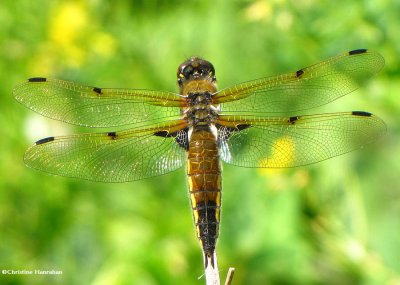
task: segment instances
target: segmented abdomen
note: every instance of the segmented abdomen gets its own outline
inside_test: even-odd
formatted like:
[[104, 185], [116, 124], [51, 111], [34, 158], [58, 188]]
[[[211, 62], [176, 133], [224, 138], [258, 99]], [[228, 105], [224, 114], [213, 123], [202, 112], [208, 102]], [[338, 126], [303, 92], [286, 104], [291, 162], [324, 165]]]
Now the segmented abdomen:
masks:
[[206, 257], [211, 257], [215, 250], [216, 242], [219, 232], [221, 195], [221, 169], [218, 150], [217, 141], [215, 137], [208, 126], [198, 126], [194, 128], [190, 138], [188, 153], [188, 168], [187, 172], [188, 178], [191, 203], [197, 235], [202, 245], [203, 251]]

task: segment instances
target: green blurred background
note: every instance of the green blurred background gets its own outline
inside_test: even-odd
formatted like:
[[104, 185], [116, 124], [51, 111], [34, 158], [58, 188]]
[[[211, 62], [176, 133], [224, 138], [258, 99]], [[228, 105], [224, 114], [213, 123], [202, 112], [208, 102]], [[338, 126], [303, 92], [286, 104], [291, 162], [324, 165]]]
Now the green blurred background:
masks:
[[388, 136], [362, 150], [307, 167], [283, 170], [261, 170], [224, 166], [222, 223], [218, 248], [219, 266], [223, 277], [231, 265], [237, 269], [233, 284], [400, 284], [400, 99], [400, 61], [400, 2], [387, 0], [342, 2], [308, 0], [242, 1], [163, 1], [159, 0], [123, 1], [92, 0], [88, 1], [3, 0], [0, 4], [0, 174], [0, 269], [29, 270], [63, 270], [63, 275], [0, 275], [0, 284], [204, 284], [202, 258], [190, 211], [184, 171], [180, 170], [164, 176], [126, 184], [104, 184], [45, 175], [25, 167], [22, 161], [24, 150], [39, 138], [85, 131], [40, 116], [18, 104], [12, 97], [12, 87], [30, 77], [39, 76], [58, 78], [103, 87], [143, 88], [176, 91], [176, 67], [192, 54], [202, 56], [214, 63], [220, 88], [251, 79], [296, 70], [342, 52], [358, 48], [371, 48], [381, 53], [386, 59], [386, 68], [367, 85], [352, 94], [316, 111], [321, 112], [364, 110], [379, 115], [388, 125]]

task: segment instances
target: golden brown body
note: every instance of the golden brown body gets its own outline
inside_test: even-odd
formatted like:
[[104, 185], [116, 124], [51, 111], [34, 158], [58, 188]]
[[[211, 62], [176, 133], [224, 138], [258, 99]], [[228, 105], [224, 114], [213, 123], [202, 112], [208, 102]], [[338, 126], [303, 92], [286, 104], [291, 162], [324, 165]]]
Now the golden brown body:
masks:
[[193, 57], [181, 65], [178, 69], [178, 83], [180, 86], [180, 94], [186, 97], [186, 102], [182, 110], [182, 114], [184, 114], [184, 119], [189, 127], [188, 132], [188, 139], [189, 143], [187, 149], [188, 161], [187, 170], [190, 198], [196, 230], [197, 236], [201, 243], [204, 255], [205, 265], [206, 269], [209, 265], [214, 266], [215, 247], [219, 232], [221, 197], [221, 170], [220, 159], [215, 121], [218, 117], [218, 107], [212, 104], [212, 96], [216, 91], [214, 68], [211, 63], [201, 59]]

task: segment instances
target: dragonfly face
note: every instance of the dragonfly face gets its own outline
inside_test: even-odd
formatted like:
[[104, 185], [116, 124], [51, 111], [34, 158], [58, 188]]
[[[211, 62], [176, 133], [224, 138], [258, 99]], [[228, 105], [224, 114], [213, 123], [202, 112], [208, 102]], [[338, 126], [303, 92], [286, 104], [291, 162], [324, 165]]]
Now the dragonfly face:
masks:
[[192, 57], [184, 62], [178, 67], [177, 74], [178, 80], [178, 84], [181, 88], [188, 82], [192, 80], [198, 80], [200, 79], [208, 81], [211, 83], [215, 83], [216, 79], [214, 66], [209, 62], [198, 57]]
[[177, 72], [180, 94], [159, 91], [128, 89], [108, 89], [86, 86], [56, 79], [32, 78], [14, 88], [15, 98], [29, 108], [45, 116], [72, 124], [90, 127], [103, 127], [132, 126], [126, 130], [83, 134], [60, 137], [51, 137], [39, 140], [25, 154], [25, 163], [30, 167], [57, 175], [107, 182], [126, 182], [161, 175], [187, 165], [190, 197], [197, 234], [203, 249], [206, 268], [214, 265], [215, 244], [218, 236], [221, 201], [221, 170], [220, 161], [242, 167], [258, 167], [271, 168], [292, 167], [311, 164], [354, 150], [374, 141], [385, 133], [386, 127], [383, 121], [370, 113], [362, 111], [308, 115], [301, 115], [301, 111], [321, 106], [352, 92], [382, 69], [384, 64], [383, 57], [376, 52], [360, 49], [341, 54], [311, 66], [287, 74], [250, 81], [217, 91], [215, 69], [211, 63], [195, 56], [181, 64]]

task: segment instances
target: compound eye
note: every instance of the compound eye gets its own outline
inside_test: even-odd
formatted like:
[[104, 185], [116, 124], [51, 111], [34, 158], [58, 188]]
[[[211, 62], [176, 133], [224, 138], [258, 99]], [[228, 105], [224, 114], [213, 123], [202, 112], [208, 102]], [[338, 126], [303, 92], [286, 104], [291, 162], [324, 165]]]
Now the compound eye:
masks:
[[211, 65], [210, 71], [210, 75], [216, 76], [215, 75], [215, 70], [213, 66]]
[[201, 66], [203, 67], [200, 67], [200, 73], [203, 75], [205, 75], [209, 73], [209, 68], [205, 66]]
[[190, 76], [189, 75], [193, 72], [193, 67], [190, 65], [189, 65], [185, 67], [183, 71], [184, 78], [185, 76], [186, 78]]

